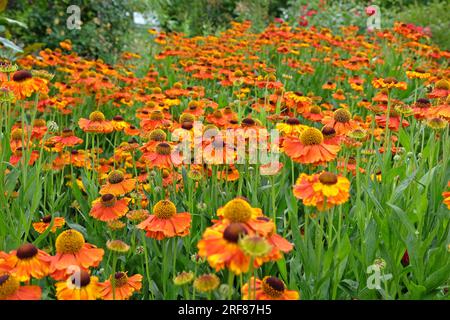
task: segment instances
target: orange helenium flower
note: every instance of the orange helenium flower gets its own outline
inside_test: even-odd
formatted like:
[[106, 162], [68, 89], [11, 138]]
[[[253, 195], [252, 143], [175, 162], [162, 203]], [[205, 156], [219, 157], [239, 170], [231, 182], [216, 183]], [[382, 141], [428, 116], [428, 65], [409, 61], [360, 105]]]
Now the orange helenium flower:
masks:
[[321, 164], [335, 159], [337, 154], [340, 149], [340, 145], [329, 144], [328, 141], [324, 141], [324, 137], [320, 130], [313, 128], [308, 128], [301, 134], [299, 138], [291, 137], [286, 137], [283, 143], [284, 152], [294, 161], [305, 164]]
[[18, 70], [12, 77], [12, 81], [6, 82], [5, 86], [13, 92], [16, 99], [21, 100], [25, 99], [31, 96], [33, 93], [38, 92], [44, 95], [48, 93], [47, 80], [32, 76], [31, 72], [27, 70]]
[[49, 139], [49, 142], [55, 144], [56, 146], [71, 147], [83, 143], [83, 140], [75, 136], [73, 130], [69, 129], [64, 129], [62, 132], [61, 136], [56, 136]]
[[384, 78], [380, 78], [372, 80], [372, 84], [375, 88], [388, 89], [396, 88], [400, 90], [406, 90], [408, 85], [404, 82], [400, 82], [394, 78], [390, 77], [387, 78], [383, 79]]
[[349, 193], [350, 183], [346, 177], [338, 176], [330, 172], [324, 172], [320, 174], [309, 175], [302, 173], [299, 177], [293, 188], [294, 195], [303, 201], [304, 205], [309, 206], [316, 206], [320, 211], [346, 202], [349, 197]]
[[147, 219], [140, 223], [137, 227], [146, 231], [146, 236], [160, 240], [178, 236], [182, 237], [189, 234], [191, 223], [191, 216], [188, 212], [177, 213], [175, 205], [170, 200], [160, 200], [153, 208], [153, 214], [148, 217]]
[[227, 203], [224, 207], [219, 208], [217, 211], [217, 216], [222, 219], [216, 222], [225, 225], [236, 222], [243, 223], [249, 231], [258, 233], [258, 235], [265, 236], [273, 231], [273, 222], [257, 219], [263, 216], [261, 209], [251, 207], [249, 203], [245, 200], [241, 198], [235, 198]]
[[42, 291], [40, 287], [35, 285], [29, 286], [30, 285], [25, 286], [21, 286], [19, 280], [13, 276], [9, 274], [0, 274], [0, 300], [40, 300], [41, 298]]
[[18, 280], [21, 281], [28, 281], [32, 278], [40, 279], [48, 275], [51, 256], [45, 252], [39, 249], [32, 244], [28, 243], [21, 246], [16, 250], [10, 252], [8, 256], [2, 261], [0, 261], [0, 270], [6, 270]]
[[98, 278], [94, 276], [90, 276], [88, 272], [82, 270], [82, 271], [73, 273], [66, 281], [59, 282], [55, 284], [56, 288], [56, 296], [58, 300], [97, 300], [100, 296], [100, 287], [98, 282]]
[[91, 133], [109, 133], [113, 131], [114, 130], [114, 126], [111, 122], [106, 120], [104, 114], [99, 111], [95, 111], [90, 114], [89, 119], [81, 118], [79, 119], [78, 124], [83, 131]]
[[[116, 300], [127, 300], [136, 292], [140, 292], [142, 285], [142, 275], [138, 274], [129, 277], [125, 272], [116, 272], [114, 276], [115, 277], [111, 276], [109, 280], [99, 284], [101, 288], [100, 295], [101, 299], [108, 300], [113, 300], [114, 296]], [[113, 290], [116, 292], [113, 295]], [[113, 287], [113, 281], [114, 283], [114, 290]]]
[[333, 113], [333, 117], [326, 117], [322, 120], [322, 124], [328, 127], [335, 129], [337, 135], [344, 135], [353, 130], [358, 128], [358, 124], [352, 119], [349, 111], [345, 109], [338, 109]]
[[[450, 211], [450, 191], [446, 191], [448, 192], [443, 192], [442, 197], [443, 195], [444, 199], [443, 203], [448, 206], [447, 207]], [[450, 187], [450, 180], [448, 183], [448, 187]]]
[[[217, 271], [226, 268], [238, 275], [248, 271], [250, 263], [250, 257], [244, 254], [237, 241], [244, 235], [248, 233], [247, 229], [244, 224], [237, 222], [233, 222], [227, 226], [220, 224], [207, 228], [204, 233], [201, 240], [197, 244], [199, 250], [198, 255], [203, 258], [207, 259], [208, 263]], [[255, 267], [259, 267], [261, 264], [256, 263]]]
[[136, 185], [136, 179], [125, 179], [124, 175], [120, 170], [115, 170], [109, 173], [107, 183], [101, 187], [100, 194], [103, 195], [107, 194], [111, 194], [115, 196], [123, 195], [130, 192], [135, 189]]
[[114, 195], [110, 194], [105, 194], [92, 202], [92, 208], [89, 214], [100, 221], [110, 221], [118, 219], [123, 216], [129, 211], [128, 204], [130, 200], [129, 198], [117, 199]]
[[[252, 277], [250, 280], [250, 291], [249, 288], [248, 283], [243, 286], [241, 290], [243, 300], [249, 300], [249, 298], [257, 300], [298, 300], [300, 296], [298, 292], [293, 290], [288, 290], [283, 282], [279, 279], [275, 277], [270, 276], [266, 276], [262, 280]], [[255, 294], [257, 296], [252, 296]]]
[[83, 235], [79, 232], [73, 229], [70, 229], [63, 232], [57, 237], [55, 245], [56, 247], [56, 255], [51, 258], [50, 271], [51, 277], [57, 280], [64, 280], [74, 270], [70, 270], [73, 266], [77, 266], [86, 271], [90, 267], [94, 267], [98, 266], [102, 259], [104, 254], [104, 250], [96, 247], [93, 245], [85, 242]]
[[182, 159], [180, 155], [176, 152], [172, 152], [172, 148], [170, 144], [166, 142], [160, 142], [155, 146], [154, 151], [145, 153], [142, 157], [148, 167], [152, 168], [154, 167], [161, 168], [165, 168], [169, 169], [182, 163]]
[[54, 217], [53, 220], [53, 225], [52, 222], [52, 216], [49, 215], [44, 217], [38, 222], [33, 223], [33, 228], [40, 234], [44, 233], [47, 229], [48, 228], [52, 225], [50, 232], [55, 233], [57, 229], [62, 228], [65, 224], [65, 219], [61, 217]]

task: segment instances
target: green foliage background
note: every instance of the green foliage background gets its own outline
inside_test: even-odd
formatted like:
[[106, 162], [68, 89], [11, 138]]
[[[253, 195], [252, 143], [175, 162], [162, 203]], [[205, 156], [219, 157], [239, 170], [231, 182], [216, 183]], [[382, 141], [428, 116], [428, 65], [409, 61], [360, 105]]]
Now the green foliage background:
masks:
[[[433, 35], [433, 39], [442, 49], [449, 49], [450, 40], [448, 34], [450, 23], [446, 12], [450, 12], [450, 1], [440, 0], [381, 0], [377, 1], [343, 0], [332, 1], [316, 0], [163, 0], [59, 0], [55, 1], [37, 0], [0, 0], [0, 3], [7, 3], [6, 13], [9, 17], [25, 23], [28, 29], [13, 25], [5, 32], [7, 37], [23, 47], [35, 44], [28, 51], [37, 49], [39, 43], [43, 46], [54, 48], [64, 39], [72, 40], [75, 52], [88, 57], [99, 57], [108, 62], [114, 62], [119, 53], [125, 50], [142, 51], [140, 42], [145, 35], [145, 28], [139, 28], [133, 22], [133, 12], [150, 12], [156, 16], [157, 27], [167, 31], [182, 32], [190, 36], [212, 34], [216, 34], [227, 28], [231, 21], [251, 20], [254, 31], [261, 30], [276, 17], [282, 18], [293, 26], [298, 25], [299, 17], [305, 15], [307, 10], [314, 9], [317, 13], [307, 18], [309, 26], [327, 27], [337, 32], [342, 25], [358, 25], [364, 31], [366, 20], [364, 9], [369, 4], [379, 5], [381, 9], [382, 27], [391, 27], [394, 21], [402, 21], [430, 27]], [[66, 11], [69, 5], [78, 5], [81, 9], [82, 30], [69, 30], [66, 26], [66, 20], [69, 15]]]
[[[8, 12], [18, 20], [25, 22], [28, 26], [27, 30], [16, 29], [14, 34], [18, 42], [25, 45], [37, 42], [42, 43], [51, 48], [56, 47], [61, 40], [70, 39], [76, 52], [87, 57], [100, 57], [111, 62], [117, 54], [121, 52], [131, 36], [134, 25], [132, 18], [132, 12], [138, 8], [135, 2], [119, 0], [100, 1], [96, 0], [60, 0], [56, 1], [36, 0], [18, 0], [8, 2]], [[66, 20], [69, 15], [66, 11], [70, 5], [80, 5], [82, 26], [80, 30], [69, 30], [66, 25]]]

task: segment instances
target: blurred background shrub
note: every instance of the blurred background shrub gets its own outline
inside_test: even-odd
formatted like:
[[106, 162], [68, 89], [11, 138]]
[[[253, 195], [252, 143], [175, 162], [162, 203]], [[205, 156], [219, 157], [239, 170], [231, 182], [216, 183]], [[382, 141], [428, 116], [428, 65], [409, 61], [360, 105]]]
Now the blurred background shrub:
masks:
[[198, 35], [216, 33], [226, 29], [231, 21], [236, 20], [240, 21], [247, 20], [251, 20], [254, 28], [260, 30], [276, 17], [279, 17], [284, 9], [288, 6], [288, 0], [194, 0], [190, 1], [182, 0], [144, 0], [147, 9], [156, 12], [162, 28], [168, 31], [173, 31], [182, 32], [188, 35]]
[[[74, 50], [80, 54], [90, 57], [101, 57], [108, 61], [114, 60], [118, 53], [122, 51], [133, 31], [134, 25], [132, 17], [132, 12], [139, 9], [139, 1], [121, 0], [110, 0], [106, 1], [92, 0], [9, 0], [7, 6], [8, 13], [14, 18], [27, 24], [27, 29], [14, 29], [14, 35], [18, 42], [24, 46], [38, 42], [43, 43], [46, 47], [55, 48], [60, 41], [67, 39], [72, 41]], [[68, 30], [66, 22], [71, 13], [67, 13], [67, 8], [71, 5], [78, 5], [81, 10], [81, 29]]]

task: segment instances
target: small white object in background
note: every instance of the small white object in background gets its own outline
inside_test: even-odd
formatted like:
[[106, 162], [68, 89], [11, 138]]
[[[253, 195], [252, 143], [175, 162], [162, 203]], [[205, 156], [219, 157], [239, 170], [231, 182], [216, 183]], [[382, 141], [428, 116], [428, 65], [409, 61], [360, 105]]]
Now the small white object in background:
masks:
[[150, 13], [152, 12], [147, 13], [133, 12], [133, 20], [135, 24], [143, 26], [150, 26], [154, 27], [159, 26], [159, 23], [155, 15], [156, 14]]
[[369, 5], [365, 10], [367, 16], [368, 16], [366, 24], [367, 26], [367, 31], [370, 32], [381, 29], [381, 11], [379, 6], [375, 5]]
[[66, 23], [68, 29], [71, 30], [75, 30], [73, 29], [80, 30], [82, 24], [81, 17], [81, 10], [79, 6], [75, 5], [71, 5], [67, 8], [66, 12], [71, 15], [67, 18]]

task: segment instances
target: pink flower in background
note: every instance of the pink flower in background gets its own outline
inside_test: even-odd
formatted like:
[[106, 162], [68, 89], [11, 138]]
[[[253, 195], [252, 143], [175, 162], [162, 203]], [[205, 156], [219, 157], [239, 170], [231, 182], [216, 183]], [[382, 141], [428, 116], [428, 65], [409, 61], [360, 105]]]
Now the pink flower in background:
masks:
[[365, 12], [367, 16], [371, 16], [375, 14], [376, 12], [376, 8], [372, 6], [368, 6], [367, 8], [366, 6]]
[[276, 18], [273, 20], [277, 23], [282, 23], [285, 21], [281, 18]]
[[431, 30], [429, 26], [425, 27], [420, 26], [412, 24], [413, 23], [409, 23], [405, 25], [408, 26], [406, 27], [416, 32], [429, 36], [431, 36]]
[[301, 16], [299, 19], [299, 25], [303, 27], [309, 26], [308, 25], [308, 20], [304, 17], [306, 16]]

